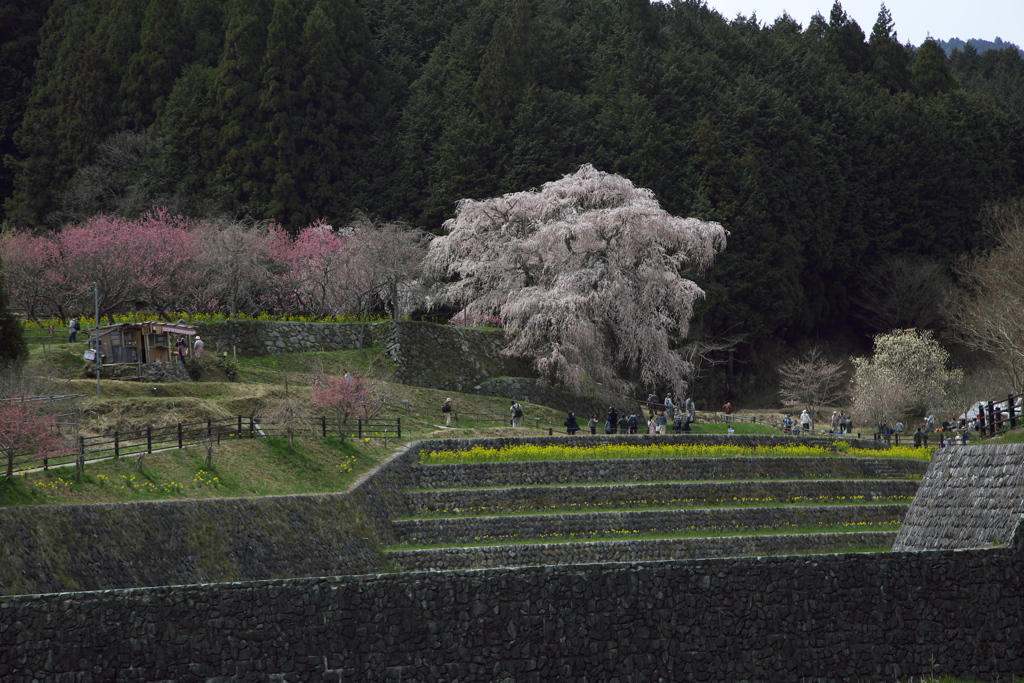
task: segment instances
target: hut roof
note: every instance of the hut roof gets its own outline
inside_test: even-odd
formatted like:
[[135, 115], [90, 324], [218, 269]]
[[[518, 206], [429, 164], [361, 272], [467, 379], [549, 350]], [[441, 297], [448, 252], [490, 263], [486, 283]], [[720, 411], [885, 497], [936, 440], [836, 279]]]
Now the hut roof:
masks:
[[940, 449], [936, 452], [894, 543], [893, 551], [978, 548], [1010, 543], [1024, 512], [1024, 444], [955, 446]]

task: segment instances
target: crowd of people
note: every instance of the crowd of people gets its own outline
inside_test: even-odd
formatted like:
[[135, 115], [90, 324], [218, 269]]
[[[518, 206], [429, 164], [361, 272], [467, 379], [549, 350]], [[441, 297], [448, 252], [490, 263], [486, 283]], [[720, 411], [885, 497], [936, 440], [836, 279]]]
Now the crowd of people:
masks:
[[[670, 393], [663, 400], [653, 391], [646, 399], [647, 414], [645, 420], [643, 408], [629, 412], [625, 410], [621, 412], [614, 406], [609, 406], [604, 419], [603, 428], [605, 434], [637, 434], [645, 427], [641, 426], [646, 422], [646, 434], [666, 434], [671, 423], [673, 433], [686, 433], [691, 431], [690, 425], [696, 420], [696, 407], [691, 397], [685, 399], [682, 409], [677, 408]], [[572, 435], [580, 429], [574, 413], [570, 412], [564, 424], [568, 434]], [[591, 434], [596, 435], [601, 424], [597, 415], [592, 415], [587, 424]]]
[[[637, 434], [645, 430], [647, 434], [658, 435], [667, 434], [671, 424], [671, 433], [689, 433], [696, 416], [696, 408], [692, 397], [687, 397], [679, 408], [669, 393], [662, 399], [653, 391], [638, 409], [620, 411], [614, 406], [609, 406], [602, 422], [597, 415], [591, 415], [585, 426], [595, 436], [603, 426], [603, 434]], [[938, 434], [941, 446], [970, 443], [970, 432], [993, 433], [1010, 417], [1005, 407], [995, 412], [994, 424], [988, 424], [984, 403], [958, 419], [945, 419], [938, 426], [934, 414], [926, 415], [913, 435], [913, 442], [916, 447], [928, 446], [931, 434]], [[797, 418], [787, 413], [782, 422], [783, 433], [795, 435], [814, 431], [814, 418], [805, 408]], [[833, 411], [828, 426], [830, 435], [849, 435], [853, 433], [853, 422], [851, 416], [842, 411]], [[891, 425], [887, 423], [879, 425], [875, 437], [884, 439], [887, 443], [900, 442], [907, 428], [901, 420]], [[510, 424], [514, 427], [522, 427], [523, 406], [513, 399], [510, 406]], [[575, 413], [570, 410], [563, 424], [567, 434], [573, 435], [582, 430]], [[441, 409], [446, 427], [450, 426], [453, 412], [452, 399], [448, 397]], [[721, 410], [726, 416], [733, 413], [732, 403], [726, 402]], [[1020, 415], [1024, 405], [1022, 396], [1015, 414]], [[735, 430], [730, 426], [727, 433], [733, 434]], [[647, 409], [646, 417], [643, 409], [644, 405]]]

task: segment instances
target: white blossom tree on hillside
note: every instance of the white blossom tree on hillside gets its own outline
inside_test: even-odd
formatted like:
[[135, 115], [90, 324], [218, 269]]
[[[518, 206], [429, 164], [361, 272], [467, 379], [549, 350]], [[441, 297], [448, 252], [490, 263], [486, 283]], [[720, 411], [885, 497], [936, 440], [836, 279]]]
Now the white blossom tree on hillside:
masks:
[[620, 373], [637, 378], [647, 387], [666, 383], [682, 393], [689, 365], [673, 348], [672, 334], [687, 335], [694, 303], [704, 291], [680, 274], [681, 268], [704, 269], [725, 246], [727, 233], [720, 224], [671, 216], [660, 207], [651, 190], [635, 187], [628, 179], [586, 166], [538, 189], [485, 200], [461, 200], [454, 218], [445, 223], [446, 235], [432, 240], [427, 259], [428, 270], [442, 283], [438, 291], [442, 301], [463, 307], [461, 312], [498, 313], [511, 339], [505, 354], [532, 358], [541, 376], [580, 391], [587, 376], [621, 391], [629, 388]]
[[924, 414], [946, 408], [957, 387], [963, 380], [963, 370], [949, 367], [949, 355], [934, 338], [931, 332], [912, 329], [902, 329], [874, 336], [874, 352], [871, 358], [854, 358], [853, 398], [855, 411], [861, 419], [871, 419], [877, 426], [903, 418], [922, 419]]

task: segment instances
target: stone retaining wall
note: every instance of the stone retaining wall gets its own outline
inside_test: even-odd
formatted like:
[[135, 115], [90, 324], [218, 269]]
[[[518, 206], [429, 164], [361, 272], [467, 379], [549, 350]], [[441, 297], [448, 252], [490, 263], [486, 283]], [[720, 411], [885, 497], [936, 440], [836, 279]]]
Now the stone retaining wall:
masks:
[[[405, 491], [415, 485], [415, 471], [420, 451], [507, 444], [510, 440], [473, 440], [411, 443], [357, 483], [348, 494], [156, 502], [113, 505], [0, 507], [0, 594], [120, 588], [155, 585], [369, 572], [379, 570], [382, 562], [375, 545], [399, 542], [391, 520], [410, 514]], [[583, 443], [588, 440], [629, 439], [638, 437], [598, 437], [549, 439], [545, 437], [529, 442]]]
[[847, 551], [856, 548], [890, 549], [896, 536], [896, 531], [819, 534], [790, 534], [746, 536], [719, 538], [690, 538], [559, 543], [506, 546], [447, 548], [392, 551], [387, 554], [389, 560], [408, 571], [471, 569], [486, 569], [503, 567], [581, 564], [753, 556], [758, 555], [785, 555]]
[[321, 351], [338, 351], [364, 348], [383, 344], [389, 335], [390, 323], [351, 324], [307, 323], [267, 321], [226, 321], [214, 323], [197, 323], [196, 328], [209, 351], [231, 351], [232, 346], [245, 355], [264, 355], [288, 352]]
[[9, 507], [0, 509], [0, 591], [4, 594], [48, 592], [278, 578], [315, 575], [366, 573], [381, 570], [383, 560], [363, 513], [342, 495], [305, 495], [241, 499], [221, 499], [86, 505]]
[[814, 526], [900, 523], [910, 504], [872, 505], [720, 508], [669, 510], [648, 510], [581, 513], [460, 518], [396, 520], [393, 524], [402, 542], [422, 544], [490, 542], [560, 537], [617, 536], [628, 539], [628, 534], [668, 533], [698, 530], [725, 531]]
[[[574, 447], [604, 445], [621, 445], [644, 446], [664, 444], [671, 445], [694, 445], [756, 447], [780, 447], [804, 445], [827, 449], [838, 439], [824, 436], [744, 435], [706, 435], [690, 434], [654, 435], [643, 434], [629, 435], [593, 435], [580, 433], [574, 436], [506, 437], [502, 438], [458, 439], [436, 439], [423, 443], [423, 452], [454, 451], [470, 450], [476, 447], [498, 449], [519, 445]], [[870, 439], [851, 439], [845, 442], [857, 449], [886, 450], [890, 448], [882, 442]]]
[[462, 488], [504, 486], [512, 482], [523, 485], [576, 484], [615, 482], [718, 480], [787, 479], [852, 479], [906, 477], [921, 478], [928, 468], [928, 461], [870, 460], [862, 458], [832, 457], [799, 457], [682, 458], [515, 462], [432, 465], [419, 466], [415, 473], [418, 488]]
[[971, 680], [1005, 680], [1024, 674], [1024, 576], [1019, 544], [1003, 549], [722, 559], [303, 579], [0, 598], [0, 678], [7, 683], [38, 681], [254, 681], [423, 681], [496, 682], [701, 680], [706, 681], [890, 681], [936, 675]]
[[624, 484], [572, 487], [570, 501], [566, 500], [566, 491], [560, 487], [510, 487], [496, 491], [492, 489], [435, 489], [410, 492], [405, 495], [410, 515], [456, 516], [460, 514], [484, 515], [506, 512], [540, 511], [571, 508], [576, 510], [627, 507], [705, 505], [737, 500], [750, 503], [837, 502], [891, 502], [910, 501], [916, 493], [918, 481], [871, 480], [867, 494], [864, 480], [805, 480], [799, 481], [713, 482]]

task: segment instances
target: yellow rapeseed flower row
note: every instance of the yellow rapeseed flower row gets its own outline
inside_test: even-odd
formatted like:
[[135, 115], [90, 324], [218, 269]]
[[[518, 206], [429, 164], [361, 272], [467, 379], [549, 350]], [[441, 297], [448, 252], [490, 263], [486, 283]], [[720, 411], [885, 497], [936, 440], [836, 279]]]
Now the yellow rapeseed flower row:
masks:
[[836, 443], [829, 449], [802, 444], [758, 447], [723, 445], [692, 445], [670, 444], [641, 445], [617, 444], [591, 446], [533, 445], [515, 445], [498, 449], [478, 447], [460, 451], [440, 451], [423, 454], [420, 461], [424, 464], [453, 464], [606, 459], [657, 458], [794, 457], [819, 457], [833, 455], [861, 457], [929, 460], [934, 449], [896, 447], [886, 450], [877, 450], [853, 448], [844, 443]]

